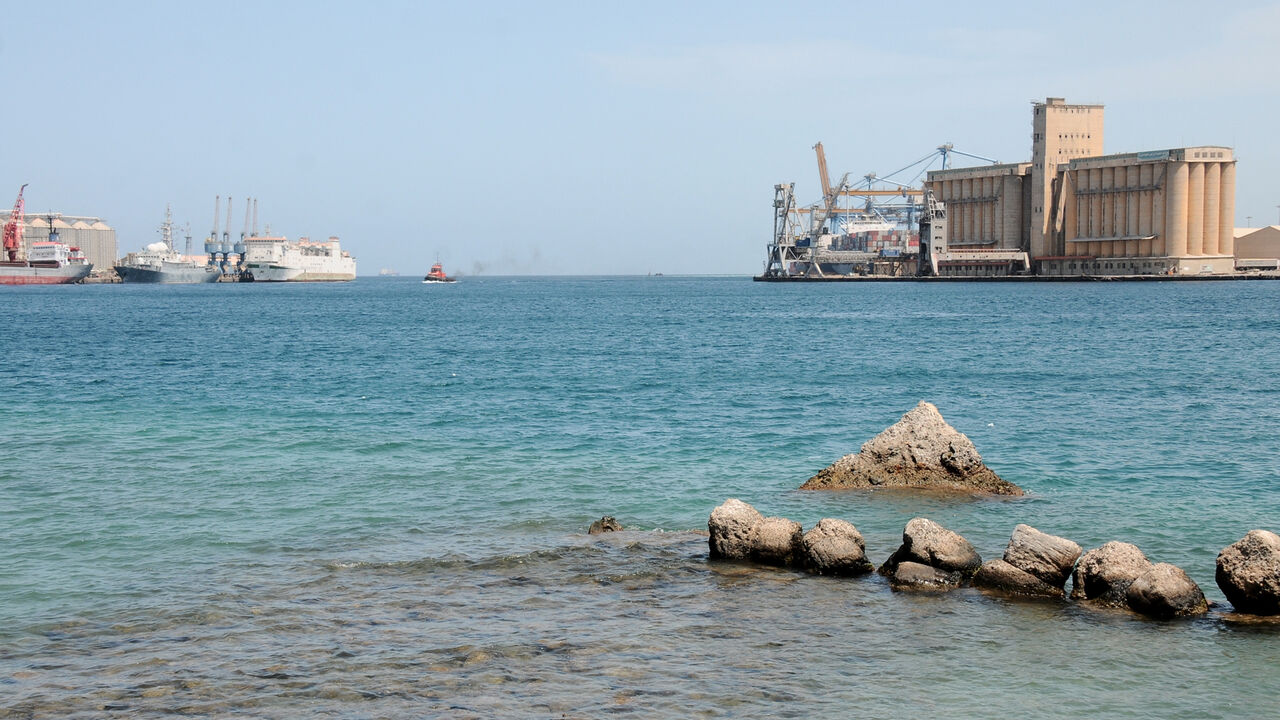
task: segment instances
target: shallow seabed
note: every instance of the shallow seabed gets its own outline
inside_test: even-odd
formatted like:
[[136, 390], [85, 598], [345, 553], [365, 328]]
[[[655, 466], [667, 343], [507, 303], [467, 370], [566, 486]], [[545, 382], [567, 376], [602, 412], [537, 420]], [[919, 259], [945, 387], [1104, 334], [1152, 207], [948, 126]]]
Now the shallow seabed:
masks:
[[[363, 717], [811, 717], [822, 713], [868, 717], [1250, 717], [1273, 715], [1280, 688], [1280, 629], [1229, 624], [1212, 574], [1215, 553], [1254, 527], [1280, 530], [1280, 414], [1273, 393], [1280, 362], [1280, 283], [773, 286], [738, 278], [467, 278], [453, 287], [366, 278], [343, 285], [91, 286], [2, 290], [10, 331], [1, 336], [0, 534], [0, 717], [341, 715]], [[910, 517], [926, 515], [969, 537], [985, 558], [998, 557], [1018, 521], [1093, 547], [1113, 538], [1137, 543], [1152, 559], [1182, 565], [1220, 607], [1206, 619], [1161, 623], [1061, 604], [1014, 602], [967, 590], [940, 596], [894, 594], [879, 576], [840, 580], [708, 561], [703, 530], [710, 510], [729, 496], [810, 525], [828, 515], [855, 522], [875, 563], [888, 557]], [[806, 477], [896, 420], [920, 399], [932, 400], [999, 473], [1030, 492], [1021, 500], [795, 490]], [[586, 537], [586, 525], [607, 512], [624, 522], [627, 532]]]

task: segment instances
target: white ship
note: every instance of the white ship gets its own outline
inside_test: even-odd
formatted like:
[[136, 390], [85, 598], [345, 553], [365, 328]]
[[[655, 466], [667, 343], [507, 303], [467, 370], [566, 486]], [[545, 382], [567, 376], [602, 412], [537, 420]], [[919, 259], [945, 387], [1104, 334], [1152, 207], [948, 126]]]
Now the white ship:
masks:
[[350, 254], [341, 250], [338, 237], [331, 237], [325, 242], [312, 242], [304, 237], [293, 243], [282, 237], [250, 236], [243, 239], [245, 250], [243, 269], [246, 280], [274, 282], [326, 282], [354, 280], [356, 275], [356, 261]]

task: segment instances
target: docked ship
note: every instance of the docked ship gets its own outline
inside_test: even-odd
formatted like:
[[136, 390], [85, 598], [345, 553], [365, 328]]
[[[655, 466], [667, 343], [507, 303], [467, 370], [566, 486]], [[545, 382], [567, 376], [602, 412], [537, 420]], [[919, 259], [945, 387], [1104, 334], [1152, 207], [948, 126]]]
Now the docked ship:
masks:
[[356, 275], [356, 261], [348, 252], [342, 251], [338, 237], [331, 237], [325, 242], [311, 242], [306, 237], [292, 243], [284, 237], [250, 236], [243, 239], [245, 250], [242, 266], [242, 279], [255, 281], [278, 282], [329, 282], [354, 280]]
[[132, 283], [191, 284], [217, 282], [222, 273], [219, 268], [207, 261], [202, 262], [189, 259], [176, 252], [173, 246], [171, 213], [167, 207], [165, 220], [161, 227], [162, 241], [147, 245], [143, 251], [128, 254], [114, 269], [123, 282]]
[[441, 262], [436, 262], [431, 267], [428, 273], [424, 278], [422, 282], [425, 284], [438, 283], [451, 283], [456, 282], [456, 278], [447, 276], [443, 271]]
[[23, 192], [25, 184], [20, 189], [12, 214], [3, 227], [3, 257], [0, 261], [0, 284], [11, 285], [44, 284], [62, 284], [79, 282], [89, 275], [92, 268], [79, 248], [71, 247], [59, 241], [58, 234], [50, 218], [50, 232], [48, 240], [33, 243], [25, 259], [18, 258], [23, 248], [22, 237], [25, 220]]

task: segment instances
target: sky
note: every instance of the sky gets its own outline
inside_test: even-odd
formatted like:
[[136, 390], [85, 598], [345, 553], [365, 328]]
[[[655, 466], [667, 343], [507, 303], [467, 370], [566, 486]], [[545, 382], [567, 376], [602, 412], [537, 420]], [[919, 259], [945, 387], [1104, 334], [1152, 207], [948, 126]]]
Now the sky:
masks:
[[1106, 105], [1105, 151], [1111, 153], [1200, 145], [1231, 145], [1238, 156], [1236, 226], [1280, 223], [1280, 150], [1275, 121], [1280, 112], [1280, 2], [1075, 2], [1069, 10], [1041, 3], [577, 2], [64, 2], [6, 2], [0, 37], [0, 77], [9, 85], [0, 119], [0, 204], [7, 208], [24, 182], [28, 210], [100, 217], [117, 229], [120, 255], [158, 240], [166, 204], [199, 242], [211, 230], [215, 196], [233, 197], [232, 235], [243, 229], [246, 197], [259, 198], [259, 223], [291, 238], [339, 236], [364, 276], [386, 269], [421, 275], [436, 258], [461, 274], [751, 274], [760, 272], [772, 230], [773, 185], [793, 181], [802, 205], [820, 198], [813, 143], [823, 142], [832, 176], [888, 173], [926, 156], [941, 144], [1010, 163], [1030, 159], [1032, 102], [1050, 96]]

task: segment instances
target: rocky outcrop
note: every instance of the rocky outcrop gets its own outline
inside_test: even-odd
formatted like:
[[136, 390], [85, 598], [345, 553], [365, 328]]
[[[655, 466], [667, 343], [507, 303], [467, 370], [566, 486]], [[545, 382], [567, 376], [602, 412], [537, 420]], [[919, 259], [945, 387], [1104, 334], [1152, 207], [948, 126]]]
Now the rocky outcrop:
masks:
[[974, 585], [1011, 594], [1063, 598], [1065, 583], [1081, 554], [1081, 546], [1067, 539], [1047, 534], [1025, 524], [1019, 524], [1015, 529], [1002, 559], [988, 561], [974, 577]]
[[[926, 518], [915, 518], [907, 523], [903, 535], [903, 544], [879, 567], [879, 572], [889, 578], [892, 586], [896, 588], [907, 588], [923, 585], [929, 587], [958, 587], [962, 581], [973, 576], [983, 564], [974, 546], [961, 536]], [[941, 572], [926, 576], [919, 568], [911, 567], [903, 569], [903, 565], [922, 565]]]
[[1018, 486], [1003, 480], [985, 465], [972, 442], [946, 422], [934, 405], [922, 401], [892, 426], [862, 445], [860, 452], [844, 456], [803, 484], [801, 489], [825, 489], [899, 487], [933, 488], [1005, 495], [1023, 495]]
[[623, 530], [623, 526], [612, 516], [605, 516], [598, 520], [593, 522], [589, 528], [588, 533], [592, 535], [610, 532], [615, 532]]
[[892, 572], [887, 574], [890, 586], [893, 590], [904, 591], [946, 591], [958, 588], [965, 578], [960, 572], [950, 572], [931, 566], [911, 561], [904, 561], [897, 564]]
[[730, 498], [713, 510], [708, 523], [710, 554], [711, 559], [740, 560], [747, 560], [752, 557], [757, 527], [763, 520], [763, 516], [750, 505], [737, 499]]
[[1200, 588], [1182, 569], [1168, 563], [1157, 563], [1133, 581], [1126, 592], [1127, 605], [1135, 612], [1158, 619], [1168, 619], [1202, 614], [1208, 611], [1208, 604]]
[[831, 518], [824, 518], [802, 536], [802, 548], [805, 568], [812, 573], [825, 575], [850, 576], [865, 574], [875, 569], [865, 555], [865, 541], [854, 525], [843, 520]]
[[1082, 555], [1073, 574], [1072, 599], [1091, 601], [1099, 605], [1121, 607], [1127, 605], [1126, 595], [1130, 584], [1153, 566], [1140, 549], [1129, 543], [1111, 541]]
[[785, 567], [793, 565], [802, 554], [802, 545], [803, 529], [800, 523], [783, 518], [767, 517], [756, 524], [751, 543], [752, 547], [751, 559], [761, 564]]
[[1222, 550], [1217, 557], [1215, 579], [1217, 585], [1237, 612], [1259, 615], [1280, 615], [1280, 536], [1265, 530], [1251, 530], [1245, 537]]

